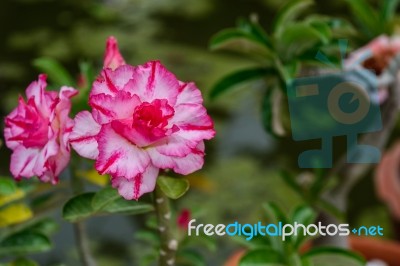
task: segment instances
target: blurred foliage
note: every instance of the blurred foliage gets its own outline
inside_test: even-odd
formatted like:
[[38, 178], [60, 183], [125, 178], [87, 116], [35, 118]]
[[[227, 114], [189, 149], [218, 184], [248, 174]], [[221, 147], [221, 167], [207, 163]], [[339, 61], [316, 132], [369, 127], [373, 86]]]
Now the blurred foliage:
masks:
[[[235, 119], [232, 111], [243, 101], [241, 92], [230, 92], [211, 103], [208, 97], [214, 84], [223, 76], [239, 72], [219, 85], [218, 93], [244, 80], [269, 77], [253, 86], [239, 84], [243, 88], [253, 88], [257, 98], [264, 99], [256, 108], [264, 108], [263, 120], [267, 128], [279, 128], [279, 124], [270, 123], [277, 112], [272, 110], [272, 104], [283, 100], [281, 90], [256, 91], [258, 87], [269, 88], [279, 86], [298, 73], [301, 66], [315, 60], [311, 54], [320, 48], [334, 55], [336, 39], [351, 36], [351, 44], [359, 44], [374, 35], [359, 30], [363, 22], [357, 20], [354, 28], [343, 23], [343, 19], [354, 20], [358, 16], [350, 15], [350, 6], [344, 1], [316, 1], [314, 6], [292, 5], [290, 1], [270, 0], [167, 0], [163, 1], [153, 0], [75, 0], [65, 1], [43, 0], [6, 0], [0, 2], [0, 109], [3, 116], [15, 107], [16, 98], [41, 71], [49, 72], [51, 89], [58, 89], [60, 85], [69, 84], [81, 89], [80, 96], [75, 99], [74, 109], [87, 108], [87, 96], [93, 80], [102, 63], [105, 38], [110, 35], [116, 36], [127, 62], [139, 64], [151, 59], [160, 59], [183, 80], [194, 80], [203, 93], [206, 104], [215, 121], [218, 132], [224, 132], [227, 123]], [[310, 189], [320, 189], [317, 180], [309, 187], [305, 186], [293, 191], [290, 182], [286, 183], [280, 172], [281, 165], [287, 167], [296, 155], [270, 143], [271, 150], [259, 155], [241, 150], [236, 158], [225, 158], [215, 143], [209, 143], [206, 169], [187, 178], [193, 188], [177, 204], [176, 209], [183, 207], [190, 209], [194, 218], [212, 223], [231, 222], [236, 219], [245, 222], [260, 219], [261, 202], [270, 201], [278, 202], [287, 213], [300, 203], [311, 203], [303, 196]], [[0, 254], [22, 256], [14, 261], [6, 256], [7, 265], [36, 265], [23, 257], [31, 254], [51, 249], [50, 236], [57, 230], [57, 224], [45, 215], [68, 200], [67, 184], [62, 181], [56, 189], [30, 181], [16, 185], [9, 177], [0, 178], [0, 212], [15, 211], [16, 205], [24, 215], [0, 229]], [[71, 221], [86, 218], [90, 215], [128, 214], [149, 211], [148, 197], [144, 203], [124, 203], [114, 190], [107, 187], [108, 181], [88, 169], [77, 174], [86, 181], [85, 186], [98, 192], [78, 196], [69, 201], [63, 215]], [[238, 247], [227, 239], [218, 239], [216, 243], [208, 238], [199, 238], [192, 244], [184, 232], [179, 232], [183, 248], [179, 258], [183, 265], [189, 260], [197, 265], [222, 265], [230, 249]], [[134, 245], [135, 260], [146, 255], [150, 264], [158, 254], [152, 254], [157, 243], [151, 221], [144, 226], [141, 218], [134, 218], [135, 238], [143, 241]], [[120, 259], [130, 248], [126, 243], [98, 241], [95, 254], [101, 265], [125, 265]], [[216, 50], [227, 46], [226, 39], [235, 40], [229, 44], [231, 48], [242, 47], [250, 57], [242, 57], [232, 53], [210, 53], [207, 49], [207, 42], [214, 33], [233, 24], [238, 17], [251, 17], [239, 21], [238, 26], [220, 35], [212, 45]], [[2, 147], [0, 171], [7, 176], [9, 152]], [[72, 253], [64, 252], [46, 256], [58, 262]], [[373, 220], [385, 224], [388, 218], [383, 214]], [[390, 13], [386, 20], [388, 32], [393, 30]], [[293, 45], [294, 41], [303, 42], [301, 54]], [[288, 140], [286, 144], [293, 152], [297, 148]], [[276, 17], [277, 9], [285, 9], [284, 15]], [[378, 5], [378, 0], [370, 2], [374, 8]], [[305, 30], [307, 35], [298, 34], [298, 30]], [[91, 183], [105, 188], [93, 188]], [[290, 178], [300, 181], [292, 173]], [[23, 238], [20, 232], [29, 232]], [[218, 134], [216, 143], [223, 137]], [[285, 158], [279, 156], [284, 151]], [[111, 230], [120, 229], [110, 226]]]

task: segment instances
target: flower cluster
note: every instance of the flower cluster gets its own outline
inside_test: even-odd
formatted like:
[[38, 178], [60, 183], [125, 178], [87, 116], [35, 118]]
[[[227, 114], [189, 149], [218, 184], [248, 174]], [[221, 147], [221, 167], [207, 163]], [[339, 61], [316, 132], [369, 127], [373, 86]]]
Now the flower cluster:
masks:
[[19, 107], [7, 117], [5, 133], [8, 147], [14, 150], [11, 166], [11, 171], [15, 177], [29, 177], [37, 175], [44, 181], [56, 182], [57, 176], [68, 164], [70, 154], [69, 143], [83, 157], [96, 160], [95, 167], [100, 174], [110, 174], [112, 184], [125, 199], [137, 199], [143, 194], [154, 190], [156, 180], [160, 169], [171, 169], [177, 173], [186, 175], [200, 169], [204, 162], [204, 141], [213, 138], [215, 133], [213, 123], [204, 106], [201, 93], [194, 83], [181, 82], [158, 61], [151, 61], [143, 65], [137, 66], [128, 65], [120, 54], [116, 40], [111, 36], [107, 42], [103, 70], [93, 84], [89, 99], [92, 110], [78, 113], [73, 122], [68, 116], [71, 104], [69, 100], [77, 91], [63, 86], [57, 98], [55, 92], [44, 92], [45, 85], [45, 76], [40, 76], [39, 82], [34, 82], [27, 90], [28, 101], [26, 104], [21, 98]]

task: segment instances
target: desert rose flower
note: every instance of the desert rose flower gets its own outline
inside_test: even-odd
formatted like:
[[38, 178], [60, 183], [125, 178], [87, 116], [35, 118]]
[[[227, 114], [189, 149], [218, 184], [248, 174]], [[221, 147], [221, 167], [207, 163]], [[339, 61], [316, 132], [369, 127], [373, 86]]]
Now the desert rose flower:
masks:
[[27, 101], [20, 97], [18, 106], [5, 118], [5, 125], [4, 134], [7, 147], [13, 151], [11, 158], [10, 170], [13, 176], [17, 179], [24, 177], [29, 178], [33, 176], [38, 176], [41, 181], [46, 182], [57, 183], [59, 174], [67, 165], [70, 159], [70, 148], [68, 142], [69, 135], [72, 129], [73, 124], [73, 120], [68, 117], [71, 106], [70, 98], [77, 94], [76, 90], [70, 87], [61, 87], [60, 92], [52, 91], [45, 91], [46, 87], [46, 75], [41, 74], [37, 81], [32, 82], [26, 90]]
[[365, 46], [353, 52], [345, 62], [345, 69], [350, 70], [350, 69], [363, 68], [372, 70], [377, 76], [379, 88], [379, 99], [380, 103], [384, 102], [388, 96], [387, 86], [394, 80], [396, 73], [392, 73], [389, 68], [390, 63], [400, 51], [400, 37], [390, 37], [383, 35], [378, 37]]
[[[140, 66], [134, 66], [122, 64], [116, 66], [115, 70], [109, 68], [108, 60], [101, 74], [93, 84], [89, 102], [93, 112], [84, 111], [77, 114], [73, 131], [70, 137], [71, 145], [81, 156], [96, 160], [95, 167], [100, 174], [110, 174], [112, 184], [125, 199], [137, 199], [143, 194], [154, 190], [157, 177], [160, 169], [172, 169], [177, 173], [186, 175], [198, 170], [203, 166], [204, 148], [203, 140], [212, 138], [215, 133], [212, 120], [207, 114], [201, 94], [194, 83], [185, 83], [180, 81], [158, 61], [152, 61]], [[107, 47], [105, 58], [109, 58], [110, 51]], [[109, 39], [107, 45], [109, 47], [113, 39]], [[120, 53], [112, 50], [113, 55]]]
[[380, 163], [377, 168], [375, 175], [375, 185], [378, 195], [389, 207], [394, 217], [400, 221], [400, 175], [399, 171], [400, 157], [400, 142], [397, 142], [383, 157]]

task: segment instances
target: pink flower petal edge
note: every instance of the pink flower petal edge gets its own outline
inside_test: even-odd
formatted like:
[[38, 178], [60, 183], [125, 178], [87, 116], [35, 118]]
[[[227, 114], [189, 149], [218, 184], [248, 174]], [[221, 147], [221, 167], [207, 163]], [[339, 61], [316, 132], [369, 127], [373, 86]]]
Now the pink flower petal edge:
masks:
[[[94, 83], [90, 95], [89, 103], [92, 108], [92, 112], [85, 111], [78, 114], [75, 119], [75, 125], [70, 136], [71, 145], [77, 153], [84, 157], [96, 160], [95, 167], [100, 174], [109, 174], [113, 185], [123, 197], [130, 200], [137, 199], [145, 193], [150, 192], [154, 189], [157, 176], [160, 169], [171, 169], [178, 173], [186, 175], [201, 169], [204, 163], [204, 141], [213, 138], [215, 134], [214, 125], [204, 106], [200, 90], [192, 83], [181, 82], [158, 61], [151, 61], [139, 66], [120, 64], [114, 69], [109, 67], [109, 60], [105, 60], [104, 69]], [[117, 42], [113, 39], [108, 39], [106, 47]], [[107, 48], [106, 55], [110, 53]]]
[[120, 53], [118, 46], [117, 40], [112, 36], [111, 36], [107, 39], [106, 46], [106, 51], [104, 57], [104, 68], [109, 68], [113, 70], [119, 67], [120, 66], [125, 64], [125, 61]]
[[29, 178], [33, 176], [38, 176], [41, 181], [46, 182], [57, 183], [59, 175], [67, 165], [70, 159], [69, 135], [72, 130], [73, 124], [73, 120], [68, 117], [71, 107], [71, 98], [79, 92], [71, 87], [62, 87], [58, 93], [54, 91], [46, 91], [46, 75], [42, 74], [37, 81], [32, 82], [26, 90], [27, 101], [20, 96], [18, 105], [5, 119], [5, 125], [4, 134], [7, 147], [13, 151], [11, 158], [10, 170], [13, 176], [17, 179], [24, 177]]

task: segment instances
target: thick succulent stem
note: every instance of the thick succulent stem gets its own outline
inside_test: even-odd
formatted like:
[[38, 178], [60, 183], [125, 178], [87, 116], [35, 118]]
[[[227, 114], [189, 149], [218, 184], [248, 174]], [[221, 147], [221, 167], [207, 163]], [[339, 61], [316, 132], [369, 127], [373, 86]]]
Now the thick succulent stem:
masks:
[[157, 185], [154, 194], [154, 203], [157, 217], [158, 225], [158, 229], [160, 237], [160, 254], [159, 266], [167, 266], [176, 265], [176, 252], [178, 247], [178, 243], [177, 239], [173, 236], [173, 232], [171, 224], [171, 212], [168, 198]]

